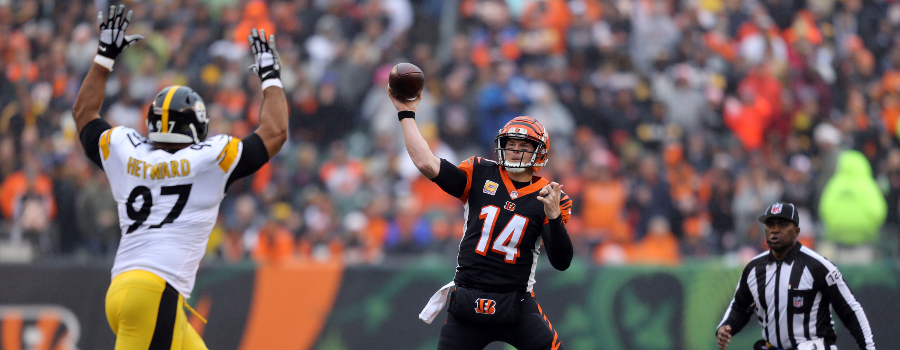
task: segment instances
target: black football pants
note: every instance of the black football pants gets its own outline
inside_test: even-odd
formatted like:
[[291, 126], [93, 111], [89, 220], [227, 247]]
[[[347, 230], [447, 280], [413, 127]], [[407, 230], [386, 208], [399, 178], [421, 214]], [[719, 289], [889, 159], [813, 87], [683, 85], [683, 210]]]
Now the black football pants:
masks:
[[565, 350], [555, 330], [543, 314], [532, 294], [527, 296], [523, 302], [520, 320], [514, 323], [503, 325], [481, 325], [466, 323], [449, 314], [446, 323], [441, 330], [438, 350], [474, 350], [483, 349], [489, 344], [496, 341], [508, 343], [519, 350]]

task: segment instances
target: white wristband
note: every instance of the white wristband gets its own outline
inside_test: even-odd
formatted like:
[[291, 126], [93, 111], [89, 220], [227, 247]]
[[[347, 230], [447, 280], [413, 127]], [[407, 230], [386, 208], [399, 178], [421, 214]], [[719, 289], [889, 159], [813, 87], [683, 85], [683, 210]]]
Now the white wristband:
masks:
[[262, 90], [264, 90], [269, 87], [273, 86], [277, 86], [278, 87], [283, 88], [282, 81], [279, 79], [270, 79], [263, 81], [261, 86]]
[[94, 59], [94, 62], [106, 68], [111, 71], [114, 63], [115, 61], [112, 59], [100, 55], [96, 55]]

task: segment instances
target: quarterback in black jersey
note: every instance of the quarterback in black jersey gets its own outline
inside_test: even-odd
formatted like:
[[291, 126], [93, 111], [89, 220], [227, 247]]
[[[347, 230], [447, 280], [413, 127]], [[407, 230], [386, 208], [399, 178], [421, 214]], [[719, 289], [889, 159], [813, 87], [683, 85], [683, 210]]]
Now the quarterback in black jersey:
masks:
[[434, 156], [415, 124], [415, 110], [422, 93], [415, 100], [404, 100], [388, 93], [398, 111], [408, 153], [419, 171], [449, 194], [462, 200], [465, 210], [465, 232], [459, 247], [455, 279], [434, 295], [419, 317], [430, 324], [449, 299], [449, 316], [441, 331], [438, 350], [482, 349], [492, 342], [505, 342], [519, 349], [566, 349], [534, 298], [535, 270], [541, 246], [545, 246], [551, 266], [559, 270], [567, 270], [573, 255], [573, 247], [564, 226], [571, 214], [572, 201], [561, 189], [562, 185], [534, 175], [548, 160], [549, 136], [541, 124], [533, 118], [525, 116], [513, 118], [499, 131], [495, 143], [498, 162], [472, 156], [457, 166]]

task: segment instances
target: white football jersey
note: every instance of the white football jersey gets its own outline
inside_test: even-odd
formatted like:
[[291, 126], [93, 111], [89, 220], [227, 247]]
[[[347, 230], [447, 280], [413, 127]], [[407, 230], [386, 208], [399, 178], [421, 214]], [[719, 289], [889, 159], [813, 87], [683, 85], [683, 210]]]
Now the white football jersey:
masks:
[[118, 207], [121, 237], [111, 277], [130, 270], [144, 270], [152, 272], [163, 278], [186, 298], [190, 298], [200, 261], [204, 255], [210, 234], [216, 221], [220, 204], [225, 194], [226, 183], [241, 157], [244, 146], [239, 139], [225, 135], [210, 137], [204, 142], [184, 148], [174, 153], [155, 148], [150, 141], [131, 128], [117, 127], [104, 132], [99, 139], [100, 157]]

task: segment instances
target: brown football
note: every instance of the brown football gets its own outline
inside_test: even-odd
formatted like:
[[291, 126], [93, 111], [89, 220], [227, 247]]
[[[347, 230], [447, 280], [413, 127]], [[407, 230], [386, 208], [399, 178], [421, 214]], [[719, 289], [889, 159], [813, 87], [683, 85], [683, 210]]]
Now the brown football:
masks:
[[414, 100], [423, 88], [424, 84], [424, 75], [421, 69], [414, 65], [409, 63], [399, 63], [393, 67], [389, 75], [389, 87], [393, 94], [399, 98], [410, 100]]

